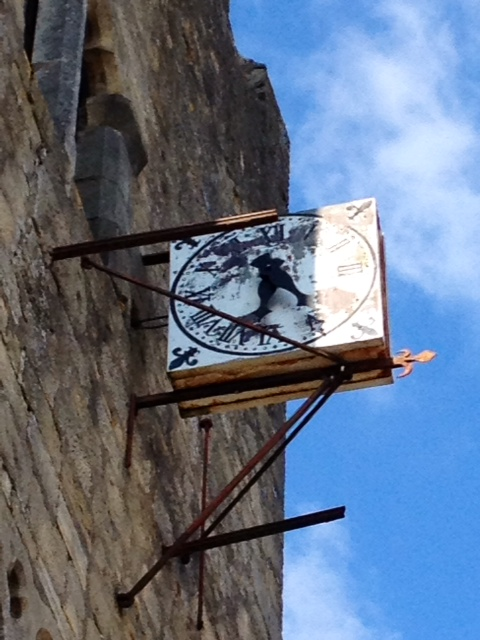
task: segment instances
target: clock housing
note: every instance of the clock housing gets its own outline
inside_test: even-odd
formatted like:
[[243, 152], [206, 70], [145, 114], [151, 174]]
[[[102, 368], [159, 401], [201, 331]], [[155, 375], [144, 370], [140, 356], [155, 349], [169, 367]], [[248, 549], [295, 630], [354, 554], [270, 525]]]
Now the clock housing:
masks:
[[[268, 375], [284, 370], [299, 370], [331, 364], [325, 357], [312, 354], [282, 341], [282, 335], [302, 345], [343, 356], [346, 360], [379, 357], [389, 353], [389, 343], [383, 242], [375, 199], [363, 200], [281, 216], [277, 223], [194, 238], [171, 244], [171, 292], [249, 323], [250, 327], [241, 326], [231, 321], [177, 300], [171, 300], [169, 319], [169, 374], [175, 389]], [[262, 396], [261, 390], [242, 398], [220, 399], [220, 410], [243, 405], [280, 401], [307, 394], [312, 384], [273, 393], [271, 389]], [[390, 372], [374, 372], [352, 382], [350, 388], [391, 382]], [[196, 401], [196, 405], [215, 410], [210, 401]], [[269, 336], [254, 331], [259, 326], [271, 331]]]

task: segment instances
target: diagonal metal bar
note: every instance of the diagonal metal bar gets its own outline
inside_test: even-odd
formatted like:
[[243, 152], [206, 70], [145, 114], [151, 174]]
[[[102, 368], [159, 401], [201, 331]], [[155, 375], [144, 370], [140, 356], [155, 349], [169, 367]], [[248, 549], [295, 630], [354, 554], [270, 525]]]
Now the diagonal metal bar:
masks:
[[210, 503], [186, 530], [177, 539], [169, 549], [165, 551], [156, 563], [138, 581], [127, 593], [116, 593], [118, 607], [125, 608], [132, 606], [136, 595], [145, 588], [156, 575], [178, 551], [201, 527], [214, 512], [232, 493], [240, 483], [270, 452], [285, 437], [288, 432], [309, 410], [324, 393], [329, 381], [324, 381], [319, 388], [306, 399], [299, 408], [261, 448], [244, 467], [224, 488]]
[[[204, 433], [204, 444], [202, 474], [201, 501], [201, 510], [203, 511], [207, 505], [208, 481], [208, 473], [210, 453], [210, 441], [212, 426], [212, 421], [208, 418], [202, 418], [199, 423], [199, 427]], [[199, 560], [198, 591], [197, 624], [197, 630], [202, 630], [203, 626], [204, 593], [206, 561], [205, 552], [201, 550]], [[200, 535], [203, 536], [205, 527], [205, 522], [200, 529]]]
[[310, 421], [313, 417], [322, 407], [344, 381], [345, 376], [339, 373], [337, 377], [330, 380], [331, 384], [325, 386], [324, 395], [318, 399], [316, 403], [304, 417], [291, 433], [283, 440], [277, 448], [263, 464], [239, 492], [231, 502], [218, 514], [201, 535], [202, 538], [207, 536], [218, 527], [218, 526], [232, 510], [273, 464], [284, 451]]
[[247, 328], [252, 331], [265, 335], [313, 355], [322, 357], [338, 364], [346, 364], [345, 360], [337, 355], [324, 350], [312, 347], [249, 322], [203, 304], [181, 295], [172, 292], [164, 288], [149, 284], [95, 262], [89, 258], [85, 257], [82, 260], [82, 268], [87, 269], [92, 268], [145, 289], [155, 292], [177, 301], [226, 320], [234, 324]]
[[278, 214], [276, 210], [267, 210], [259, 212], [248, 213], [201, 223], [196, 223], [172, 228], [119, 236], [101, 240], [88, 241], [54, 248], [50, 252], [52, 261], [62, 260], [116, 250], [165, 242], [184, 240], [197, 236], [234, 230], [238, 230], [258, 225], [266, 224], [278, 221]]
[[[284, 533], [298, 529], [334, 521], [345, 517], [346, 507], [339, 507], [320, 511], [279, 521], [251, 527], [206, 538], [205, 537], [185, 543], [182, 548], [177, 551], [174, 557], [184, 557], [198, 552], [202, 553], [207, 550], [239, 543], [281, 533]], [[171, 547], [165, 547], [166, 550]]]

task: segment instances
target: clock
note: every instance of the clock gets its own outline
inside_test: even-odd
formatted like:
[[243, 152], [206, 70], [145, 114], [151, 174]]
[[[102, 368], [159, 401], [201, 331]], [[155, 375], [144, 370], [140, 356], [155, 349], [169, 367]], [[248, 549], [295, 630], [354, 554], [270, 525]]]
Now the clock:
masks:
[[[170, 252], [171, 276], [171, 291], [182, 298], [205, 305], [203, 310], [177, 299], [171, 300], [169, 318], [169, 373], [178, 388], [237, 376], [262, 375], [289, 366], [313, 366], [314, 355], [283, 341], [284, 336], [297, 344], [338, 353], [387, 347], [388, 339], [382, 241], [375, 200], [370, 199], [280, 216], [276, 223], [183, 240], [172, 244]], [[246, 322], [249, 326], [236, 324], [233, 320], [215, 315], [208, 309], [219, 311]], [[268, 330], [269, 335], [255, 331], [256, 326]]]

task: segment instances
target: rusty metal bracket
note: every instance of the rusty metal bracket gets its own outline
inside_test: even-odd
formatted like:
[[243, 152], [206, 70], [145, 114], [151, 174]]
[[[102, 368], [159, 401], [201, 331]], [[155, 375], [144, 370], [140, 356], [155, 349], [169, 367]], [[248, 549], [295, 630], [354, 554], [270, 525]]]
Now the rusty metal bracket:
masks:
[[168, 325], [167, 318], [168, 320], [168, 315], [159, 315], [141, 319], [136, 319], [131, 322], [132, 329], [143, 330], [149, 330], [166, 328]]
[[[160, 406], [198, 400], [225, 395], [240, 394], [262, 389], [264, 390], [304, 383], [312, 383], [329, 378], [342, 370], [347, 373], [342, 384], [343, 388], [348, 389], [349, 385], [354, 383], [352, 376], [361, 373], [403, 368], [404, 372], [397, 377], [402, 378], [412, 373], [414, 363], [426, 363], [432, 361], [437, 355], [432, 351], [424, 351], [417, 355], [412, 355], [411, 350], [404, 350], [402, 355], [393, 357], [372, 359], [350, 362], [345, 365], [334, 365], [278, 374], [216, 384], [204, 385], [192, 388], [176, 390], [147, 395], [135, 396], [135, 414], [129, 414], [129, 420], [134, 420], [139, 410]], [[131, 452], [131, 439], [133, 435], [133, 425], [129, 422], [127, 429], [129, 440], [127, 447]], [[188, 411], [183, 415], [188, 418]]]
[[[214, 536], [209, 536], [231, 510], [278, 458], [289, 444], [340, 386], [348, 385], [354, 374], [400, 368], [404, 370], [400, 378], [411, 374], [414, 364], [430, 362], [437, 355], [432, 351], [425, 351], [415, 356], [407, 348], [394, 357], [385, 357], [354, 362], [349, 362], [331, 352], [309, 346], [265, 328], [167, 290], [136, 279], [92, 261], [88, 255], [170, 241], [191, 242], [193, 236], [224, 232], [274, 222], [278, 219], [278, 212], [272, 210], [221, 219], [216, 221], [117, 237], [53, 248], [50, 254], [53, 262], [81, 256], [83, 269], [95, 269], [139, 287], [155, 292], [279, 341], [332, 363], [314, 369], [216, 385], [206, 385], [196, 388], [144, 396], [130, 395], [127, 424], [125, 466], [130, 468], [136, 416], [141, 409], [189, 400], [259, 389], [273, 388], [282, 384], [321, 381], [320, 387], [309, 396], [300, 407], [260, 449], [242, 469], [208, 505], [206, 488], [208, 457], [208, 435], [212, 422], [205, 418], [205, 442], [201, 505], [201, 513], [184, 532], [169, 546], [164, 547], [160, 558], [137, 582], [128, 592], [117, 593], [115, 597], [119, 608], [127, 608], [133, 605], [136, 595], [143, 590], [171, 559], [201, 553], [197, 629], [203, 626], [203, 606], [204, 554], [207, 550], [336, 520], [345, 516], [345, 506]], [[237, 494], [206, 528], [206, 522], [232, 495], [241, 482], [261, 463], [260, 467]], [[169, 251], [144, 255], [142, 261], [144, 265], [165, 264], [169, 261]], [[145, 326], [150, 320], [138, 321], [138, 328], [154, 328]], [[198, 531], [201, 537], [192, 541], [192, 537]]]
[[[333, 373], [344, 370], [346, 363], [344, 359], [330, 352], [309, 346], [267, 329], [208, 306], [157, 286], [152, 285], [97, 263], [86, 257], [82, 257], [81, 264], [84, 269], [95, 269], [111, 276], [165, 296], [171, 299], [179, 301], [227, 320], [235, 324], [246, 327], [251, 330], [274, 338], [308, 353], [320, 357], [337, 364], [337, 368]], [[131, 464], [132, 442], [135, 418], [139, 409], [180, 401], [176, 395], [169, 395], [166, 401], [147, 396], [142, 399], [135, 396], [134, 402], [135, 406], [132, 410], [132, 397], [130, 401], [129, 415], [127, 426], [127, 452], [125, 458], [125, 464], [128, 468]], [[169, 394], [175, 394], [175, 390]], [[216, 391], [212, 395], [218, 395]], [[321, 375], [320, 379], [326, 377]]]
[[180, 555], [185, 555], [184, 546], [196, 532], [200, 530], [207, 520], [231, 495], [238, 486], [253, 470], [259, 464], [282, 442], [289, 431], [293, 427], [307, 415], [311, 418], [315, 405], [322, 406], [338, 387], [341, 383], [345, 373], [341, 372], [337, 376], [323, 381], [319, 388], [307, 398], [299, 408], [259, 450], [242, 469], [206, 507], [188, 528], [176, 540], [171, 546], [165, 549], [157, 562], [138, 581], [128, 592], [116, 594], [117, 605], [121, 608], [127, 608], [133, 605], [136, 595], [141, 592], [171, 559]]
[[132, 459], [133, 439], [135, 424], [136, 417], [138, 412], [137, 401], [137, 396], [133, 393], [130, 395], [129, 402], [127, 423], [126, 442], [124, 464], [127, 469], [131, 466]]
[[[207, 506], [208, 478], [208, 473], [210, 453], [210, 446], [211, 432], [213, 425], [212, 420], [208, 418], [204, 418], [199, 421], [199, 429], [204, 433], [203, 452], [202, 477], [201, 496], [201, 511], [204, 511]], [[203, 626], [204, 592], [204, 588], [206, 564], [205, 550], [200, 550], [199, 564], [198, 587], [197, 630], [201, 630]], [[203, 537], [205, 532], [205, 523], [203, 523], [200, 529], [200, 536]]]
[[243, 229], [253, 226], [271, 223], [278, 221], [278, 213], [275, 209], [258, 212], [248, 213], [201, 223], [197, 223], [170, 228], [113, 237], [107, 239], [90, 241], [53, 248], [49, 253], [53, 262], [68, 259], [112, 251], [172, 241], [185, 240], [195, 236]]
[[[312, 526], [319, 524], [328, 523], [345, 517], [346, 507], [342, 506], [334, 508], [311, 513], [270, 523], [255, 526], [209, 537], [201, 537], [198, 539], [190, 542], [186, 542], [181, 549], [178, 549], [173, 557], [180, 557], [183, 559], [194, 553], [202, 553], [208, 550], [274, 535]], [[173, 547], [166, 546], [162, 551], [166, 552]]]

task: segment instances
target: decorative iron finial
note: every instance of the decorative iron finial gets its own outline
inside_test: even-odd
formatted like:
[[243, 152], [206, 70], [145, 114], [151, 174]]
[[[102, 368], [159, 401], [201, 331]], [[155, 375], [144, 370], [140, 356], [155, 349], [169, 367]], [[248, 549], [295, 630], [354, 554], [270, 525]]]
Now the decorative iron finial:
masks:
[[417, 355], [413, 355], [411, 350], [407, 349], [402, 349], [398, 355], [393, 358], [394, 364], [402, 366], [404, 369], [403, 373], [398, 376], [398, 378], [403, 378], [408, 376], [412, 373], [415, 363], [429, 363], [437, 356], [436, 352], [430, 350], [426, 350]]

